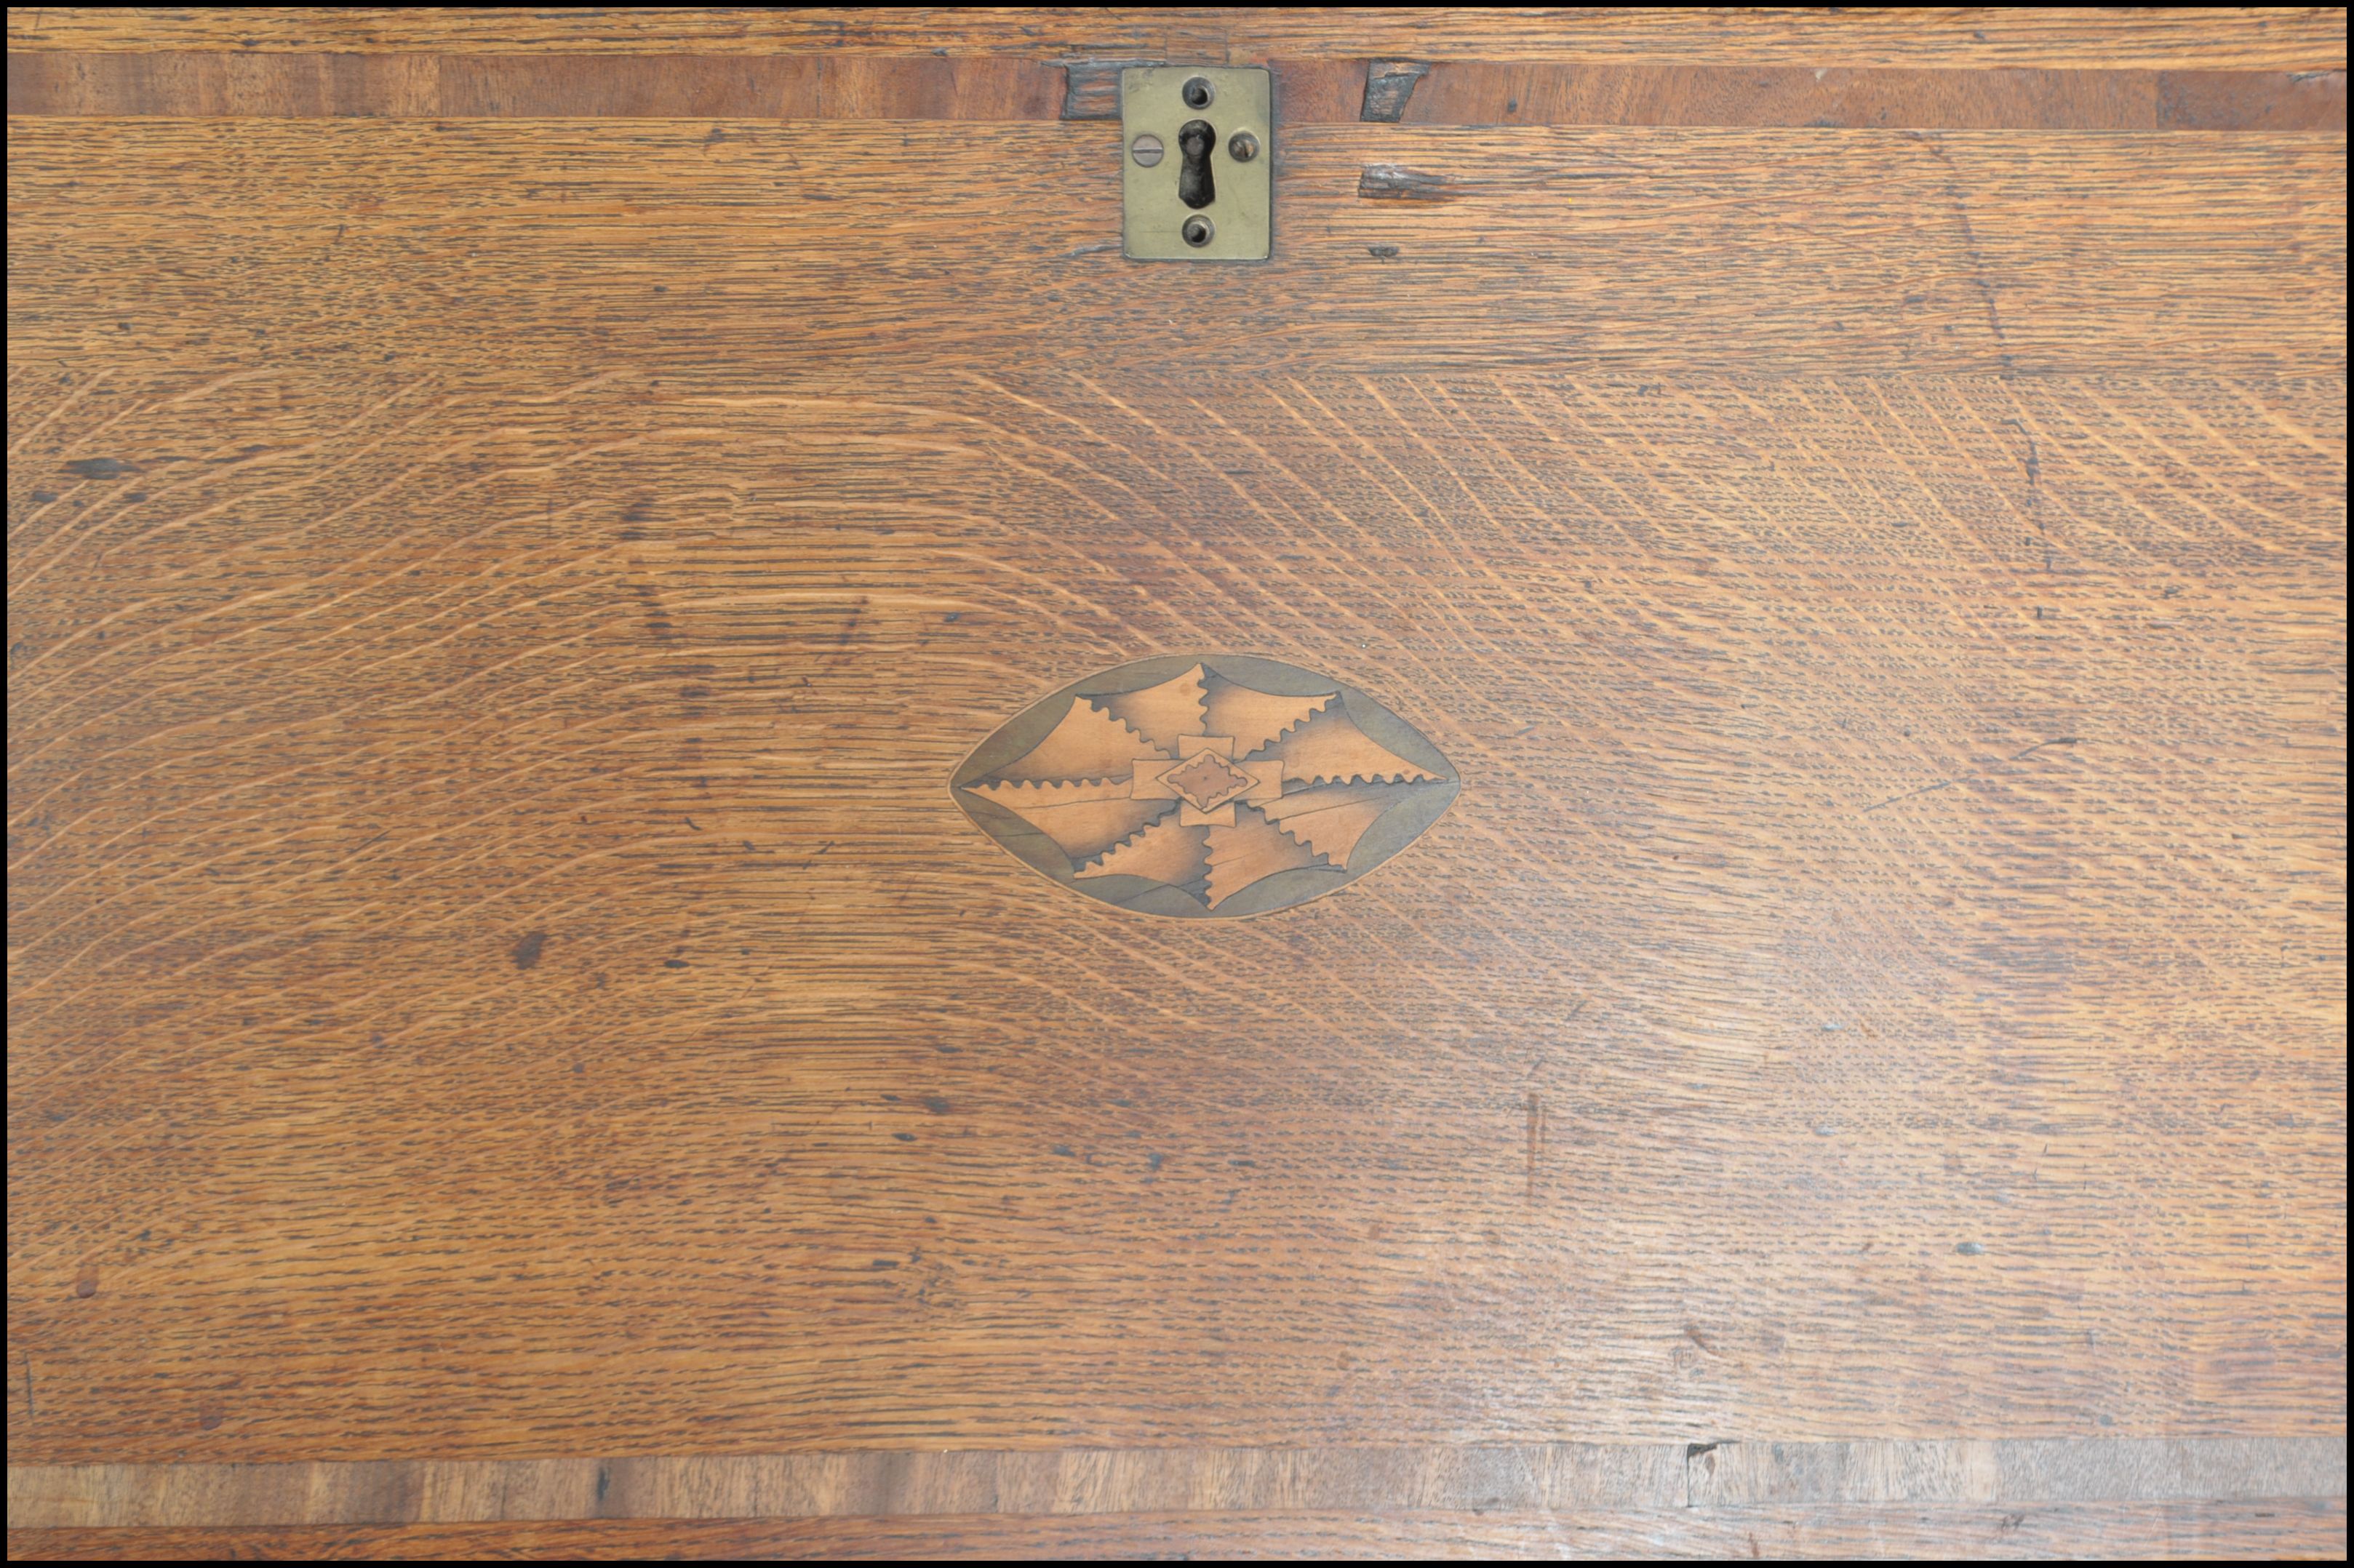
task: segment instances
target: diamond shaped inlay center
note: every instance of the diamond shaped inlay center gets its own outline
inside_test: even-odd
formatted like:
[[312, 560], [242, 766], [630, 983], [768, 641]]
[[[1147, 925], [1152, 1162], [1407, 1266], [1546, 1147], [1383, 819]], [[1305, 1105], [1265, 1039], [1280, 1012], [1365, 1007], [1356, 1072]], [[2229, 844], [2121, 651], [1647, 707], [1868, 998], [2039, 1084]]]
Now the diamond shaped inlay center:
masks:
[[1176, 767], [1161, 772], [1159, 780], [1175, 789], [1182, 800], [1199, 811], [1211, 811], [1253, 789], [1255, 779], [1212, 751], [1199, 751]]

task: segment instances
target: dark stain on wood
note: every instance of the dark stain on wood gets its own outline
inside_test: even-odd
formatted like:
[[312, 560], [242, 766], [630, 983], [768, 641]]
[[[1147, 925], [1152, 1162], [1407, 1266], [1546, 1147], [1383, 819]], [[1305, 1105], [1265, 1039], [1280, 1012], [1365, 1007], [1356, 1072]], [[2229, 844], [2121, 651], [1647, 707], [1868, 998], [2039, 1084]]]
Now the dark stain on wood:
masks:
[[543, 930], [533, 930], [523, 937], [515, 943], [511, 955], [514, 966], [519, 969], [528, 970], [539, 962], [543, 949], [548, 938], [548, 933]]
[[1464, 194], [1460, 185], [1446, 175], [1390, 164], [1377, 164], [1366, 167], [1360, 177], [1356, 194], [1363, 199], [1433, 204], [1455, 201]]
[[1128, 69], [1163, 64], [1156, 59], [1133, 58], [1129, 59], [1074, 61], [1065, 65], [1065, 89], [1057, 116], [1064, 121], [1120, 120], [1121, 116], [1121, 72]]
[[1416, 84], [1432, 70], [1430, 64], [1412, 61], [1375, 61], [1369, 65], [1359, 119], [1364, 122], [1395, 123], [1403, 118]]

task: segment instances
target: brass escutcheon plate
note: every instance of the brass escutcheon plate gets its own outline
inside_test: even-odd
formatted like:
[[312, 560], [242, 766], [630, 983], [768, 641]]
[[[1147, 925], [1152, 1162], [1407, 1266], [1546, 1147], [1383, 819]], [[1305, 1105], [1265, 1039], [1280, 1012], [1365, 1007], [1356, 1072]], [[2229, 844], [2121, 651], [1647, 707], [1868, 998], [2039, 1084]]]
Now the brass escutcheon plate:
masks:
[[[1123, 250], [1128, 259], [1145, 260], [1262, 260], [1269, 257], [1271, 238], [1272, 93], [1270, 73], [1263, 68], [1173, 67], [1129, 68], [1122, 72]], [[1212, 199], [1197, 207], [1183, 199], [1186, 178], [1185, 132], [1197, 124], [1212, 132], [1199, 172], [1206, 176]], [[1187, 238], [1187, 225], [1195, 221], [1208, 225], [1208, 237], [1197, 245]], [[1206, 102], [1188, 102], [1189, 90]]]
[[1456, 771], [1421, 733], [1361, 690], [1290, 664], [1246, 655], [1176, 655], [1128, 663], [1074, 683], [1040, 700], [984, 739], [951, 774], [951, 794], [977, 827], [1030, 867], [1085, 896], [1139, 913], [1178, 917], [1234, 917], [1290, 907], [1341, 888], [1405, 847], [1439, 818], [1458, 791]]

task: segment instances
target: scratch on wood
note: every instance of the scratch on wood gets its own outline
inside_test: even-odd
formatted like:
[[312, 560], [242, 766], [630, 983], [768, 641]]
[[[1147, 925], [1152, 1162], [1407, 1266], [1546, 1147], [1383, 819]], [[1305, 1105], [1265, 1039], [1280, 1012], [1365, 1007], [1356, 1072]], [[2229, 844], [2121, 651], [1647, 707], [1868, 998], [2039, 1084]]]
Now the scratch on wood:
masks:
[[[1991, 769], [1977, 768], [1959, 776], [1918, 788], [1884, 800], [1864, 810], [1861, 814], [1871, 814], [1885, 807], [1928, 793], [1943, 789], [1980, 776]], [[2044, 748], [2053, 747], [2073, 747], [2079, 744], [2080, 737], [2062, 736], [2038, 742], [2005, 759], [2006, 763], [2019, 761]]]
[[1978, 241], [1956, 170], [1940, 137], [1927, 136], [1922, 138], [1944, 172], [1946, 190], [1957, 220], [1973, 281], [1981, 297], [1999, 360], [2007, 371], [2012, 366], [2012, 355], [2008, 350], [2007, 338], [1981, 249]]
[[1525, 1196], [1528, 1201], [1533, 1201], [1538, 1163], [1542, 1156], [1544, 1132], [1545, 1112], [1541, 1097], [1532, 1091], [1528, 1094], [1526, 1101], [1527, 1128], [1526, 1134], [1526, 1175]]
[[2019, 431], [2027, 445], [2023, 466], [2027, 487], [2027, 511], [2044, 544], [2045, 567], [2051, 569], [2052, 554], [2042, 509], [2040, 484], [2041, 463], [2039, 445], [2033, 433], [2020, 418], [2008, 417], [2003, 422]]
[[1946, 779], [1889, 798], [1865, 809], [1861, 814], [1871, 814], [1885, 807], [1927, 793], [1949, 788], [1959, 780]]

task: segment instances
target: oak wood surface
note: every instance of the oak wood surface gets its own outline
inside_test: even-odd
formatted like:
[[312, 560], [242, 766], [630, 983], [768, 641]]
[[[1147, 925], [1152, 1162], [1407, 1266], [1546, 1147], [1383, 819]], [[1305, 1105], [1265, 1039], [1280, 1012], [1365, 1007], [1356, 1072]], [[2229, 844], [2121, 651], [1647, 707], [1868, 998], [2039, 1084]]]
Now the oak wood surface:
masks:
[[[1522, 22], [1375, 14], [210, 13], [11, 12], [9, 325], [11, 1554], [1241, 1552], [2342, 1553], [2345, 1389], [2343, 14], [1697, 14]], [[959, 760], [1036, 699], [1118, 663], [1223, 654], [1280, 660], [1366, 691], [1445, 755], [1462, 793], [1410, 851], [1323, 900], [1245, 922], [1124, 919], [1013, 864], [949, 794]], [[1253, 268], [1142, 268], [1119, 259], [1116, 130], [1066, 113], [1069, 59], [1213, 50], [1290, 59], [1323, 121], [1278, 124], [1275, 260]], [[1360, 121], [1368, 60], [1431, 61], [1391, 124]], [[1797, 111], [1927, 102], [1939, 130], [1808, 125]], [[541, 97], [431, 98], [530, 50]], [[811, 120], [741, 98], [812, 81]]]
[[[916, 390], [986, 397], [966, 377], [1129, 366], [1227, 376], [1325, 370], [1384, 374], [1526, 366], [1627, 376], [2341, 374], [2346, 233], [2342, 133], [2145, 134], [1304, 126], [1281, 138], [1273, 261], [1189, 279], [1179, 312], [1158, 282], [1120, 257], [1116, 133], [1097, 125], [527, 121], [220, 121], [26, 119], [12, 125], [12, 362], [92, 375], [195, 357], [214, 372], [329, 365], [475, 379], [524, 369], [547, 392], [628, 368], [729, 382], [742, 397], [776, 394], [782, 376], [852, 377], [888, 368]], [[981, 157], [1010, 183], [992, 189], [941, 173]]]
[[[1328, 1436], [1808, 1436], [2317, 1430], [2340, 1419], [2336, 816], [2338, 440], [2343, 382], [1591, 385], [1539, 377], [1170, 381], [1100, 376], [757, 396], [612, 375], [579, 388], [488, 390], [282, 372], [132, 388], [49, 387], [15, 471], [60, 487], [27, 508], [18, 567], [17, 1332], [42, 1389], [21, 1458], [536, 1452], [620, 1429], [620, 1452], [905, 1440], [1257, 1441]], [[972, 741], [1065, 676], [1140, 649], [1237, 646], [1331, 665], [1410, 714], [1465, 780], [1457, 807], [1356, 898], [1209, 941], [1105, 925], [965, 826], [944, 781]], [[557, 1375], [656, 1335], [620, 1381]], [[1529, 1097], [1548, 1106], [1549, 1143], [1523, 1149]]]
[[2344, 11], [2335, 7], [2105, 9], [2065, 7], [1897, 8], [1210, 8], [532, 9], [488, 7], [179, 8], [10, 7], [7, 41], [13, 49], [543, 52], [567, 54], [642, 51], [979, 55], [1059, 61], [1110, 53], [1245, 64], [1287, 56], [1561, 60], [1637, 58], [1767, 64], [2268, 69], [2343, 69], [2348, 62]]

